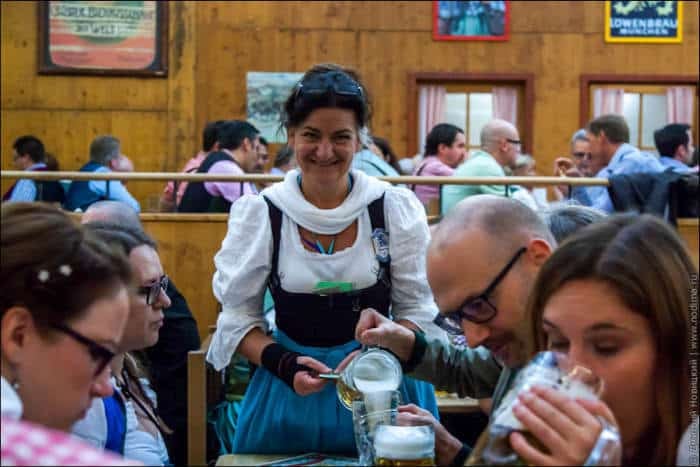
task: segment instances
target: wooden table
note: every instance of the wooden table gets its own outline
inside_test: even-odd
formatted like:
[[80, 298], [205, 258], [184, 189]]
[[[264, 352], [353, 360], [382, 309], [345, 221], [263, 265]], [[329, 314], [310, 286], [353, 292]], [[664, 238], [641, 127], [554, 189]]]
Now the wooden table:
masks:
[[216, 466], [250, 466], [263, 464], [295, 456], [292, 454], [288, 455], [280, 454], [227, 454], [219, 457], [216, 463]]
[[438, 409], [441, 414], [453, 414], [470, 413], [482, 410], [481, 409], [476, 399], [452, 397], [446, 396], [448, 397], [437, 397], [437, 403]]

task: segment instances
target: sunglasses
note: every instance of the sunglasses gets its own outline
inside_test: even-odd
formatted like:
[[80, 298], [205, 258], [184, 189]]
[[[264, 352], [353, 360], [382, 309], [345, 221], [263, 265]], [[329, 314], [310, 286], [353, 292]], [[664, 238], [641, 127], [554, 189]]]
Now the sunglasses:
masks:
[[466, 320], [478, 324], [483, 324], [494, 318], [498, 311], [497, 308], [489, 299], [495, 289], [505, 277], [520, 257], [527, 251], [527, 247], [521, 247], [506, 265], [483, 291], [476, 296], [467, 298], [458, 309], [439, 314], [434, 318], [433, 322], [449, 334], [454, 336], [464, 334], [461, 325], [462, 320]]
[[92, 360], [97, 364], [94, 374], [94, 378], [100, 375], [105, 368], [111, 361], [115, 355], [115, 353], [105, 347], [86, 337], [66, 326], [59, 324], [50, 324], [50, 327], [55, 330], [59, 331], [69, 336], [86, 347]]
[[160, 295], [161, 291], [165, 292], [167, 290], [169, 279], [167, 275], [162, 275], [159, 280], [148, 286], [142, 286], [137, 289], [138, 294], [146, 296], [146, 305], [152, 305], [156, 302]]
[[331, 71], [312, 76], [305, 81], [298, 84], [295, 95], [297, 99], [306, 95], [322, 95], [331, 91], [338, 95], [359, 97], [364, 99], [364, 94], [361, 86], [353, 79], [345, 73], [338, 71]]

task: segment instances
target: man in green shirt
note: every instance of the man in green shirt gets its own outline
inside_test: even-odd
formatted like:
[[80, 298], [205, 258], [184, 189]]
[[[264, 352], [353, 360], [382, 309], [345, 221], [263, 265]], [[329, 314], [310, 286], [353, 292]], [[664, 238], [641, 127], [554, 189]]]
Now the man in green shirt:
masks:
[[[455, 170], [453, 177], [502, 177], [506, 175], [503, 168], [514, 166], [517, 157], [520, 152], [521, 144], [517, 128], [509, 122], [499, 119], [495, 119], [488, 122], [482, 129], [480, 136], [481, 149], [475, 152]], [[444, 215], [448, 212], [461, 200], [467, 197], [479, 194], [489, 194], [501, 196], [506, 196], [506, 185], [444, 185], [442, 189], [442, 197], [441, 214]]]
[[[499, 403], [512, 383], [517, 370], [524, 364], [531, 350], [531, 324], [525, 317], [525, 306], [537, 273], [557, 245], [551, 233], [539, 217], [527, 206], [515, 200], [491, 195], [478, 195], [461, 202], [438, 225], [427, 252], [427, 277], [440, 311], [436, 323], [453, 334], [464, 334], [468, 348], [455, 346], [436, 339], [428, 338], [395, 324], [373, 310], [364, 310], [356, 329], [356, 339], [365, 345], [380, 345], [390, 349], [405, 363], [412, 376], [432, 382], [438, 390], [444, 390], [475, 398], [493, 397], [492, 411]], [[436, 455], [439, 465], [448, 464], [460, 453], [466, 458], [467, 449], [424, 411], [415, 408], [415, 416], [434, 423], [436, 430]]]

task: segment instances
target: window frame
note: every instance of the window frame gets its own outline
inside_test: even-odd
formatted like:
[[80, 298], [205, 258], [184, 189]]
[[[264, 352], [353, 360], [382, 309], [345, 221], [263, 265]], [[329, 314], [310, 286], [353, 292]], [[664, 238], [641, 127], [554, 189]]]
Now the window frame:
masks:
[[[631, 93], [641, 93], [654, 94], [648, 91], [654, 87], [665, 89], [672, 86], [689, 86], [695, 88], [695, 104], [694, 121], [692, 125], [693, 138], [697, 142], [698, 134], [698, 113], [700, 109], [700, 100], [698, 99], [700, 88], [699, 83], [700, 75], [645, 75], [585, 74], [580, 76], [580, 113], [579, 118], [580, 128], [584, 128], [592, 118], [593, 104], [593, 92], [596, 87], [610, 87], [623, 88]], [[642, 104], [640, 99], [639, 131], [643, 130], [641, 124]], [[637, 92], [642, 89], [646, 89], [646, 92]]]
[[522, 114], [519, 108], [519, 116], [523, 114], [523, 119], [518, 126], [521, 130], [522, 152], [531, 153], [534, 140], [533, 131], [534, 126], [533, 117], [535, 97], [534, 92], [534, 73], [520, 73], [516, 74], [504, 73], [475, 73], [441, 72], [409, 72], [407, 79], [407, 120], [406, 124], [407, 132], [407, 155], [413, 155], [423, 150], [418, 147], [418, 135], [416, 129], [418, 118], [418, 89], [420, 85], [440, 85], [450, 88], [452, 84], [502, 86], [512, 86], [522, 88], [523, 94]]

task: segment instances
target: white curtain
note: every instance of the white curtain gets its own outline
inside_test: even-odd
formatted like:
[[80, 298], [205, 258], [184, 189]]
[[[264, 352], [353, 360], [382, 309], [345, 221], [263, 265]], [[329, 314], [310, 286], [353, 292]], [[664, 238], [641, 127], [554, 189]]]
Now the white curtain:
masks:
[[442, 86], [434, 86], [419, 86], [419, 93], [418, 130], [418, 151], [422, 153], [425, 145], [426, 138], [432, 128], [439, 123], [443, 122], [445, 115], [445, 108], [446, 88]]
[[594, 91], [594, 101], [593, 116], [596, 118], [602, 115], [611, 114], [623, 115], [623, 112], [624, 89], [604, 88], [599, 88]]
[[694, 89], [690, 87], [669, 87], [666, 92], [667, 102], [667, 123], [683, 123], [693, 125], [694, 103]]
[[518, 97], [517, 89], [512, 87], [492, 87], [493, 103], [493, 117], [507, 121], [517, 127]]

